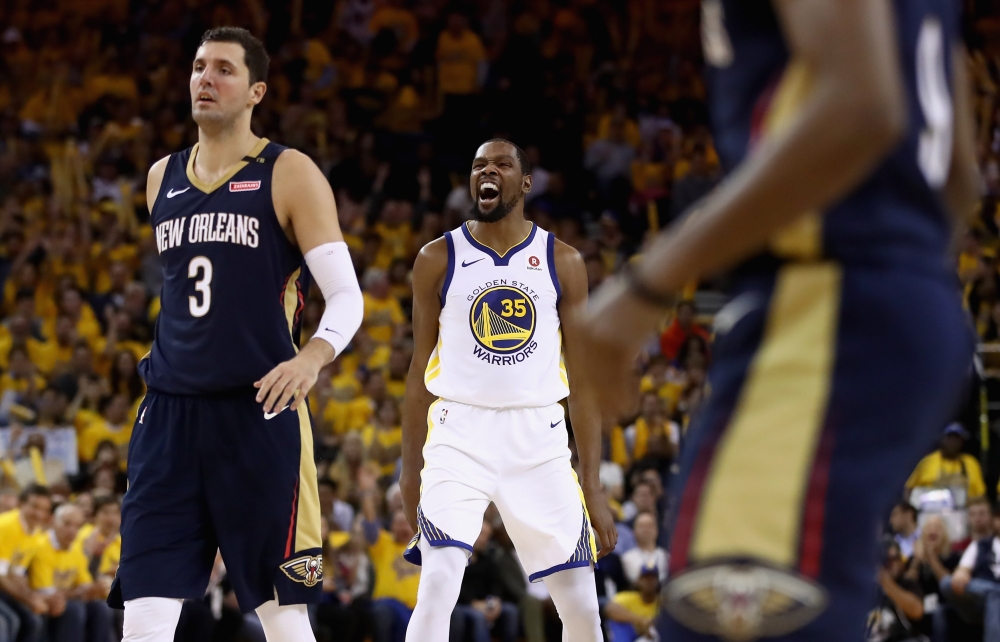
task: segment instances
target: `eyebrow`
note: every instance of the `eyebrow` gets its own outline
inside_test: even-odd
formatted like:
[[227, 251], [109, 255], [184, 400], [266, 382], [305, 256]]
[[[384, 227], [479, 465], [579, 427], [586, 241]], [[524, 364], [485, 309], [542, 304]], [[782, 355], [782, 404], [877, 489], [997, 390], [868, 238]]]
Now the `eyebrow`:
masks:
[[[237, 64], [225, 58], [211, 59], [221, 65], [228, 65], [235, 68]], [[207, 64], [209, 61], [202, 57], [196, 57], [192, 63], [192, 65], [199, 62]]]
[[[495, 163], [495, 161], [503, 159], [510, 160], [514, 160], [514, 157], [508, 154], [502, 154], [497, 156], [493, 159]], [[486, 162], [492, 159], [488, 157], [483, 157], [481, 156], [474, 159], [473, 164], [480, 162]]]

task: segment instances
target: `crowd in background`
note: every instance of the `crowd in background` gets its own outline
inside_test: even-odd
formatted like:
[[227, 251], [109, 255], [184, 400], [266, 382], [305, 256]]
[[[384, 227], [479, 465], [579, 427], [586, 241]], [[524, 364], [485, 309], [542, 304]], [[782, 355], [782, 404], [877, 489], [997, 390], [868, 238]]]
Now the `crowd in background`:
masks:
[[[120, 619], [101, 605], [117, 566], [120, 498], [125, 489], [127, 446], [144, 386], [135, 369], [152, 342], [162, 278], [145, 199], [145, 176], [151, 162], [196, 142], [187, 85], [192, 55], [204, 30], [219, 25], [242, 25], [264, 40], [272, 56], [267, 94], [253, 114], [253, 132], [308, 153], [329, 178], [337, 199], [339, 219], [364, 291], [365, 322], [348, 350], [323, 371], [310, 396], [325, 534], [324, 601], [311, 612], [319, 640], [396, 642], [415, 601], [419, 570], [400, 557], [413, 534], [402, 512], [397, 480], [401, 438], [400, 409], [412, 350], [410, 269], [418, 248], [466, 220], [472, 203], [466, 179], [476, 144], [497, 135], [524, 146], [533, 167], [534, 188], [526, 200], [527, 216], [582, 252], [593, 289], [718, 182], [721, 170], [707, 125], [697, 0], [335, 0], [143, 0], [0, 0], [0, 538], [0, 640], [105, 642], [120, 632]], [[667, 573], [669, 484], [690, 418], [705, 394], [711, 355], [711, 305], [698, 307], [709, 284], [673, 312], [641, 363], [641, 406], [606, 436], [601, 479], [618, 522], [619, 548], [598, 568], [598, 590], [609, 635], [618, 641], [646, 632], [656, 615], [658, 590]], [[965, 11], [985, 195], [957, 262], [968, 306], [983, 342], [1000, 341], [1000, 6], [993, 0], [969, 0]], [[929, 599], [958, 565], [940, 517], [917, 516], [909, 500], [893, 512], [881, 581], [884, 591], [870, 640], [902, 640], [946, 626], [980, 635], [984, 615], [940, 609]], [[501, 522], [493, 509], [487, 513], [453, 617], [453, 640], [560, 640], [558, 619], [542, 584], [528, 584]], [[975, 538], [991, 535], [989, 488], [975, 456], [979, 433], [957, 425], [911, 479], [911, 489], [966, 484], [966, 493], [951, 509]], [[254, 617], [241, 615], [219, 559], [205, 600], [186, 603], [178, 640], [263, 640]], [[305, 302], [303, 341], [309, 340], [324, 304], [315, 288]]]

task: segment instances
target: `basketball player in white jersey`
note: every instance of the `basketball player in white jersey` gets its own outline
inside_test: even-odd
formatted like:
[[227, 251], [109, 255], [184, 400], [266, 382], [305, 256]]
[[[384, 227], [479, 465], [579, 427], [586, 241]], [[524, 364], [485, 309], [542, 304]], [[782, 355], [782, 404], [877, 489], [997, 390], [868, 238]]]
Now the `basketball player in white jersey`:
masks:
[[[564, 624], [564, 641], [595, 642], [602, 640], [593, 565], [598, 557], [613, 551], [618, 536], [598, 479], [601, 445], [599, 416], [589, 393], [579, 385], [576, 314], [586, 306], [588, 289], [585, 266], [578, 252], [524, 218], [524, 198], [533, 184], [524, 152], [508, 140], [489, 140], [477, 150], [470, 179], [474, 220], [426, 245], [417, 256], [413, 272], [415, 349], [407, 381], [403, 422], [403, 460], [400, 484], [407, 516], [417, 533], [405, 556], [422, 567], [417, 604], [407, 629], [407, 642], [446, 642], [467, 561], [482, 526], [482, 515], [491, 501], [497, 506], [530, 581], [544, 581]], [[571, 466], [566, 419], [560, 401], [567, 398], [583, 476], [579, 481]]]

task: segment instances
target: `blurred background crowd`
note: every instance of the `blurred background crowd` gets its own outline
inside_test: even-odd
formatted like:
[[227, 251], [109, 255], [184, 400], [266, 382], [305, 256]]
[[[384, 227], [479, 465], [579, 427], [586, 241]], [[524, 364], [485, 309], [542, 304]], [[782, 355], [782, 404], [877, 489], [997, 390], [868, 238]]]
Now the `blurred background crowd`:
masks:
[[[412, 347], [410, 269], [418, 248], [464, 221], [472, 204], [467, 180], [472, 154], [480, 141], [502, 135], [525, 148], [533, 166], [534, 188], [527, 200], [527, 216], [582, 252], [592, 289], [718, 182], [721, 171], [707, 124], [697, 0], [212, 0], [0, 0], [0, 632], [0, 641], [105, 642], [120, 635], [120, 620], [101, 603], [118, 563], [119, 499], [125, 490], [127, 445], [144, 386], [135, 368], [152, 343], [161, 277], [145, 199], [145, 176], [151, 162], [196, 142], [187, 86], [191, 58], [204, 29], [224, 25], [244, 26], [265, 41], [272, 56], [267, 96], [254, 112], [253, 132], [308, 153], [329, 178], [365, 298], [365, 320], [350, 349], [324, 370], [310, 397], [326, 540], [324, 601], [311, 612], [320, 641], [399, 642], [416, 595], [419, 570], [400, 557], [413, 533], [402, 514], [399, 491], [400, 409]], [[985, 556], [995, 530], [990, 512], [1000, 474], [996, 421], [1000, 411], [1000, 189], [1000, 1], [965, 0], [965, 26], [985, 186], [980, 208], [962, 241], [956, 269], [982, 349], [968, 408], [916, 470], [887, 525], [880, 593], [868, 639], [1000, 640], [1000, 609], [981, 609], [1000, 581], [973, 552]], [[609, 637], [619, 642], [647, 633], [667, 571], [669, 483], [692, 414], [706, 392], [706, 373], [711, 361], [711, 318], [723, 302], [718, 283], [693, 284], [641, 361], [641, 408], [606, 435], [601, 477], [620, 530], [618, 550], [599, 564], [598, 587]], [[453, 616], [453, 642], [560, 640], [560, 624], [543, 585], [528, 583], [497, 514], [489, 511]], [[263, 640], [258, 622], [240, 614], [219, 559], [206, 597], [186, 604], [177, 640]], [[319, 322], [324, 302], [315, 288], [305, 304], [303, 342]]]

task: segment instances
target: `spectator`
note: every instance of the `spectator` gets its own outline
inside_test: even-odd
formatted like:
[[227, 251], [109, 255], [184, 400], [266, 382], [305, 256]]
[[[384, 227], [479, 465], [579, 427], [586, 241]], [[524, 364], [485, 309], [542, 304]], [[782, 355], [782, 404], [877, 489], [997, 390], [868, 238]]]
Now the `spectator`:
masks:
[[[94, 498], [93, 507], [94, 524], [85, 524], [81, 527], [73, 546], [82, 551], [88, 560], [88, 567], [95, 576], [104, 561], [104, 553], [109, 547], [116, 546], [120, 549], [120, 541], [121, 509], [120, 502], [116, 495], [105, 495]], [[112, 551], [109, 558], [116, 565], [117, 557]]]
[[611, 460], [626, 470], [634, 463], [649, 458], [658, 469], [665, 469], [676, 458], [680, 437], [680, 429], [676, 424], [668, 420], [666, 409], [662, 400], [656, 393], [648, 392], [642, 395], [640, 406], [640, 414], [632, 424], [623, 430], [616, 426], [611, 432]]
[[979, 463], [975, 458], [962, 451], [969, 434], [959, 423], [953, 423], [947, 426], [941, 439], [939, 449], [928, 455], [921, 460], [906, 483], [906, 490], [911, 491], [915, 488], [962, 488], [969, 499], [983, 496], [985, 492], [985, 485]]
[[910, 503], [904, 501], [897, 504], [892, 510], [890, 517], [890, 524], [894, 541], [899, 545], [904, 561], [912, 557], [914, 546], [921, 535], [917, 526], [917, 509]]
[[878, 573], [878, 581], [880, 589], [877, 605], [869, 617], [866, 639], [869, 642], [906, 642], [918, 639], [919, 633], [916, 623], [922, 619], [924, 614], [923, 598], [918, 584], [911, 579], [905, 577], [906, 564], [898, 544], [891, 542], [885, 546], [883, 564]]
[[495, 563], [502, 588], [501, 599], [516, 605], [521, 619], [521, 626], [526, 642], [545, 642], [546, 609], [551, 613], [555, 610], [546, 590], [544, 599], [535, 594], [533, 589], [545, 589], [544, 583], [539, 582], [532, 584], [528, 582], [528, 577], [519, 562], [511, 540], [502, 522], [497, 519], [494, 535], [495, 546], [489, 551]]
[[48, 525], [52, 510], [51, 494], [47, 488], [39, 485], [29, 485], [19, 495], [19, 509], [0, 514], [0, 619], [4, 620], [8, 632], [15, 632], [20, 629], [20, 640], [34, 642], [41, 633], [42, 622], [36, 614], [47, 610], [48, 605], [41, 595], [34, 593], [25, 579], [11, 570], [24, 564], [25, 552], [30, 550], [30, 542], [33, 536]]
[[656, 503], [656, 490], [649, 482], [644, 480], [634, 485], [631, 497], [622, 507], [623, 512], [624, 522], [630, 524], [640, 512], [648, 512], [654, 516], [658, 514]]
[[489, 550], [493, 533], [492, 525], [485, 518], [481, 532], [473, 546], [473, 550], [463, 578], [458, 600], [451, 619], [452, 639], [460, 640], [470, 639], [474, 642], [490, 642], [494, 637], [503, 642], [516, 642], [519, 629], [519, 614], [516, 606], [509, 602], [503, 602], [500, 597], [503, 591], [499, 570]]
[[694, 301], [684, 300], [677, 304], [674, 319], [662, 334], [660, 338], [660, 346], [661, 352], [669, 361], [677, 358], [679, 349], [689, 336], [698, 336], [707, 342], [710, 337], [709, 332], [695, 322], [697, 312]]
[[701, 144], [696, 144], [693, 149], [690, 161], [690, 167], [687, 173], [676, 181], [673, 191], [671, 206], [671, 218], [675, 219], [681, 216], [695, 203], [711, 191], [719, 181], [718, 172], [709, 164], [705, 147]]
[[372, 593], [373, 642], [404, 642], [407, 625], [416, 602], [420, 568], [404, 560], [403, 554], [414, 534], [402, 510], [395, 511], [391, 516], [390, 530], [384, 530], [379, 522], [376, 507], [377, 484], [375, 475], [365, 469], [360, 476], [359, 487], [362, 493], [362, 513], [364, 533], [376, 580]]
[[929, 636], [934, 635], [936, 639], [943, 640], [947, 637], [942, 635], [947, 629], [946, 616], [943, 611], [944, 603], [941, 593], [940, 582], [954, 571], [960, 561], [961, 553], [954, 551], [950, 544], [946, 526], [941, 516], [931, 515], [924, 523], [921, 530], [921, 536], [914, 549], [914, 554], [907, 575], [916, 581], [923, 596], [924, 608], [924, 615], [921, 622], [917, 623], [918, 631]]
[[89, 571], [87, 559], [81, 550], [72, 546], [84, 519], [83, 511], [71, 504], [64, 504], [54, 512], [52, 529], [35, 534], [21, 551], [22, 557], [11, 568], [16, 575], [27, 575], [30, 590], [45, 601], [46, 608], [40, 612], [44, 615], [49, 638], [55, 642], [83, 642], [86, 632], [90, 634], [87, 642], [102, 642], [110, 637], [111, 613]]
[[968, 531], [968, 536], [964, 539], [953, 544], [953, 550], [961, 554], [970, 544], [988, 536], [992, 533], [992, 516], [989, 500], [983, 496], [969, 500], [966, 508]]
[[406, 320], [398, 300], [390, 296], [388, 276], [384, 271], [373, 267], [365, 274], [364, 283], [364, 314], [363, 327], [374, 341], [380, 344], [387, 344], [391, 342], [394, 328]]
[[989, 642], [1000, 640], [1000, 566], [995, 561], [1000, 558], [1000, 539], [997, 535], [1000, 524], [1000, 513], [994, 509], [991, 534], [970, 544], [964, 552], [954, 573], [949, 577], [944, 577], [940, 582], [941, 593], [955, 609], [965, 622], [972, 624], [982, 623], [984, 630], [984, 641]]
[[631, 585], [638, 582], [639, 576], [643, 568], [655, 567], [660, 570], [659, 582], [666, 582], [667, 554], [665, 550], [657, 546], [657, 541], [659, 536], [657, 518], [651, 512], [640, 512], [635, 518], [633, 525], [633, 531], [636, 542], [636, 547], [621, 554], [621, 561], [625, 577]]
[[339, 542], [332, 535], [324, 538], [324, 559], [323, 598], [316, 611], [317, 627], [317, 639], [321, 642], [363, 642], [365, 635], [367, 611], [370, 606], [367, 599], [367, 593], [370, 587], [370, 569], [364, 546], [364, 536], [360, 529], [354, 533], [338, 533], [347, 539]]
[[615, 595], [605, 607], [605, 614], [609, 622], [610, 642], [651, 642], [656, 639], [655, 635], [654, 624], [658, 612], [660, 580], [660, 569], [648, 566], [642, 568], [634, 590], [621, 592]]
[[588, 148], [584, 160], [584, 167], [593, 174], [599, 187], [608, 196], [612, 186], [617, 180], [621, 183], [630, 183], [630, 176], [632, 163], [636, 155], [635, 145], [630, 144], [626, 138], [626, 120], [622, 117], [612, 119], [609, 125], [607, 137], [598, 139], [592, 142]]

